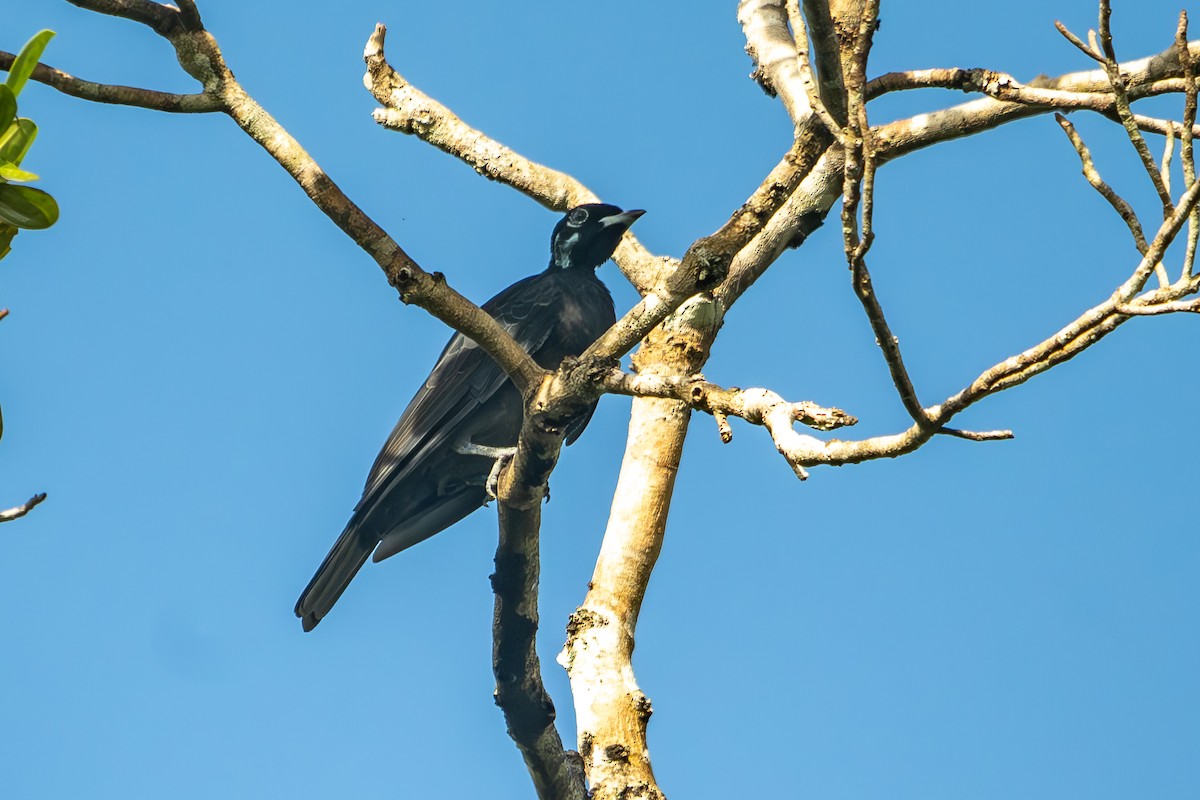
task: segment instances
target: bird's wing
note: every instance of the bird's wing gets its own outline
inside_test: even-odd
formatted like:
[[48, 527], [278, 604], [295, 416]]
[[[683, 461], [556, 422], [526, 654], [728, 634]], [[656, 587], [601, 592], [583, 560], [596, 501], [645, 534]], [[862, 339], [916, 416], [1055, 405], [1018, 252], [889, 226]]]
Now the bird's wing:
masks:
[[[490, 399], [508, 378], [502, 368], [477, 344], [460, 333], [451, 338], [424, 384], [406, 408], [372, 467], [357, 512], [373, 505], [393, 485], [419, 466], [427, 455], [452, 444], [461, 423], [475, 410]], [[561, 303], [561, 289], [555, 280], [545, 280], [546, 272], [517, 282], [481, 306], [494, 317], [527, 352], [535, 352], [545, 343], [557, 319], [554, 313], [538, 313]]]

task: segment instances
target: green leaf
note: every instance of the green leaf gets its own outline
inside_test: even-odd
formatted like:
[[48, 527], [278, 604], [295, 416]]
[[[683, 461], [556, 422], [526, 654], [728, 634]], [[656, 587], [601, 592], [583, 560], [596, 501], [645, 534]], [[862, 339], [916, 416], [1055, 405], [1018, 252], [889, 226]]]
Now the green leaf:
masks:
[[16, 116], [17, 110], [17, 104], [15, 95], [7, 85], [0, 85], [0, 132], [5, 131], [13, 121]]
[[11, 250], [11, 242], [19, 230], [14, 226], [7, 224], [0, 223], [0, 259], [3, 259]]
[[50, 227], [57, 221], [59, 214], [58, 205], [51, 195], [41, 190], [26, 186], [16, 186], [5, 183], [0, 185], [0, 220], [24, 229], [42, 229]]
[[[0, 158], [13, 164], [19, 166], [36, 138], [38, 131], [36, 124], [31, 120], [26, 118], [18, 118], [7, 129], [0, 133]], [[0, 85], [0, 89], [6, 88]]]
[[36, 174], [23, 170], [14, 164], [4, 159], [0, 158], [0, 179], [8, 181], [26, 182], [39, 179]]
[[50, 39], [56, 34], [51, 30], [42, 30], [33, 36], [25, 45], [14, 61], [5, 83], [15, 97], [19, 94], [33, 71]]

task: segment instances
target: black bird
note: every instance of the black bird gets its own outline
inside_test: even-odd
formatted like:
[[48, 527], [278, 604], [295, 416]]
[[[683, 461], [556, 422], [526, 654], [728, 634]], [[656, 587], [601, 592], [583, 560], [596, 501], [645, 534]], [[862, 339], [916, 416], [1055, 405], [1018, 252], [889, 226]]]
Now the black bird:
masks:
[[[500, 366], [481, 348], [460, 333], [452, 337], [425, 382], [404, 411], [370, 471], [363, 494], [346, 527], [296, 603], [295, 612], [308, 632], [326, 615], [372, 552], [377, 562], [418, 543], [456, 523], [489, 500], [486, 484], [496, 458], [511, 452], [517, 441], [523, 417], [522, 397]], [[594, 271], [611, 257], [623, 233], [645, 212], [603, 204], [587, 204], [572, 208], [553, 230], [549, 268], [510, 286], [482, 305], [544, 369], [556, 368], [565, 357], [579, 355], [615, 322], [613, 299]], [[572, 425], [565, 440], [569, 444], [578, 438], [594, 410], [594, 405]]]

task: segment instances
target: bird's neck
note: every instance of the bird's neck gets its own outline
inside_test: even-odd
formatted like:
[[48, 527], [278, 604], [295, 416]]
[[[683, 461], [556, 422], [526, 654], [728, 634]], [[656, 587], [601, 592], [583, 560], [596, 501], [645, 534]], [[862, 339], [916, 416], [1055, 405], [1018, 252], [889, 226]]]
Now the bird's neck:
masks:
[[547, 267], [546, 272], [572, 276], [576, 278], [584, 278], [588, 277], [599, 280], [596, 274], [597, 268], [584, 267], [576, 265], [565, 266], [557, 262], [552, 259]]

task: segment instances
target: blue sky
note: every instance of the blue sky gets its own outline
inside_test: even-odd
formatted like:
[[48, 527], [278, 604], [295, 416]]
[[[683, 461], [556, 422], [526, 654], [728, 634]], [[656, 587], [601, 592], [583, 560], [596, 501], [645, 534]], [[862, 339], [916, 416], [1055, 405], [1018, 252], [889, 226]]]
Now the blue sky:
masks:
[[[380, 273], [228, 119], [89, 105], [31, 84], [20, 103], [43, 131], [26, 163], [63, 207], [55, 229], [21, 235], [0, 270], [3, 441], [0, 445], [0, 505], [46, 490], [50, 498], [25, 519], [0, 527], [4, 655], [0, 662], [0, 797], [530, 797], [528, 778], [491, 699], [490, 638], [494, 511], [481, 511], [436, 539], [363, 572], [317, 631], [303, 635], [291, 607], [352, 510], [371, 460], [449, 334], [437, 321], [399, 303]], [[942, 439], [903, 459], [793, 476], [761, 430], [734, 421], [735, 441], [722, 446], [708, 417], [694, 420], [662, 558], [642, 612], [635, 666], [656, 710], [649, 733], [656, 774], [669, 796], [873, 798], [1197, 797], [1200, 713], [1194, 399], [1200, 388], [1194, 317], [1136, 320], [1075, 361], [971, 409], [962, 426], [1015, 429], [1016, 441], [982, 444]], [[484, 5], [208, 1], [200, 7], [241, 82], [416, 259], [478, 302], [545, 265], [555, 215], [415, 140], [378, 128], [361, 82], [363, 45], [376, 20], [389, 24], [389, 59], [417, 85], [517, 151], [577, 176], [610, 202], [649, 210], [635, 229], [652, 251], [675, 254], [725, 220], [788, 146], [790, 122], [751, 81], [733, 2]], [[1137, 261], [1126, 230], [1082, 180], [1073, 150], [1046, 116], [904, 158], [879, 173], [873, 277], [923, 400], [930, 404], [958, 390], [986, 367], [1037, 342], [1110, 293]], [[712, 380], [844, 407], [861, 418], [859, 436], [899, 430], [906, 419], [850, 285], [834, 221], [788, 255], [733, 309], [705, 373]], [[870, 70], [984, 65], [1026, 78], [1090, 67], [1051, 27], [1056, 17], [1081, 34], [1096, 21], [1092, 2], [1027, 0], [1006, 4], [886, 3]], [[545, 513], [541, 653], [565, 740], [575, 736], [566, 677], [553, 661], [591, 573], [622, 451], [629, 400], [607, 397], [583, 439], [564, 453]], [[12, 51], [43, 26], [58, 31], [45, 60], [88, 79], [191, 92], [167, 45], [141, 26], [45, 0], [6, 9], [2, 48]], [[1134, 153], [1108, 121], [1075, 114], [1103, 174], [1151, 219], [1156, 205]], [[1116, 3], [1117, 52], [1130, 59], [1169, 45], [1179, 7], [1159, 0]], [[877, 122], [959, 102], [964, 96], [933, 91], [888, 98], [870, 109]], [[623, 309], [635, 295], [611, 264], [600, 271]], [[1157, 114], [1178, 113], [1178, 101], [1156, 101]]]

